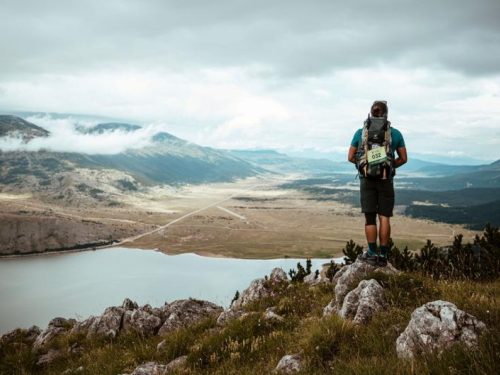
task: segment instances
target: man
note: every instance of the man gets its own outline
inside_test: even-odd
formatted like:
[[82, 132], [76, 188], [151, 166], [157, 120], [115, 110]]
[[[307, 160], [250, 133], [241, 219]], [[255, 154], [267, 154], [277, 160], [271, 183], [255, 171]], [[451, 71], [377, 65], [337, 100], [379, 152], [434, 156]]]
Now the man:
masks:
[[[393, 211], [395, 199], [393, 181], [394, 170], [407, 162], [407, 154], [404, 140], [402, 134], [396, 129], [391, 127], [387, 120], [388, 110], [387, 103], [383, 101], [375, 101], [371, 108], [370, 115], [363, 129], [359, 129], [354, 136], [348, 154], [348, 160], [356, 165], [360, 170], [360, 191], [362, 211], [365, 215], [365, 233], [368, 245], [368, 250], [359, 256], [360, 260], [373, 265], [385, 266], [387, 262], [387, 251], [391, 232], [390, 219], [393, 215]], [[385, 137], [389, 140], [388, 154], [383, 163], [375, 161], [373, 168], [379, 165], [384, 167], [378, 167], [383, 172], [374, 177], [367, 172], [368, 159], [366, 155], [372, 146], [374, 151], [386, 148], [382, 144], [373, 146], [368, 140], [367, 130], [363, 131], [372, 120], [382, 120], [378, 123], [385, 123], [386, 129]], [[380, 241], [380, 253], [377, 257], [377, 234]], [[377, 233], [377, 215], [379, 219], [380, 227]], [[398, 154], [395, 159], [394, 150]], [[366, 136], [366, 141], [361, 137]], [[386, 170], [382, 170], [385, 166]]]

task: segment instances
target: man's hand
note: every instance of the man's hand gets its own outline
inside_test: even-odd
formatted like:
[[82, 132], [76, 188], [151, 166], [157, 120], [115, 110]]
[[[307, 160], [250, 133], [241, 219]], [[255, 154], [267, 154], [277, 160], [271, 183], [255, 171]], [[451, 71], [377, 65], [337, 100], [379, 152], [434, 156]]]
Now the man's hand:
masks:
[[406, 147], [400, 147], [396, 149], [398, 156], [394, 163], [394, 167], [397, 168], [401, 166], [406, 163], [407, 163], [407, 154]]
[[350, 146], [348, 154], [348, 161], [354, 164], [356, 163], [356, 156], [357, 148], [352, 146]]

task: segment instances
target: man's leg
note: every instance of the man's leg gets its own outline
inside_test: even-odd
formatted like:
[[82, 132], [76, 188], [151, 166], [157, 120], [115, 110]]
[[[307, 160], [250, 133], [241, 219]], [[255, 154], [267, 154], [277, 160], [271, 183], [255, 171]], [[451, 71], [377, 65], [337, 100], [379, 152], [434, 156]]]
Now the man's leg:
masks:
[[365, 216], [365, 233], [369, 249], [370, 255], [376, 255], [377, 230], [377, 224], [376, 220], [378, 200], [377, 188], [374, 182], [366, 178], [360, 178], [360, 194], [362, 211]]
[[370, 213], [365, 213], [365, 233], [367, 241], [369, 247], [369, 251], [370, 255], [375, 255], [376, 253], [377, 232], [376, 217], [377, 215], [375, 211]]
[[382, 180], [378, 186], [379, 190], [378, 200], [380, 228], [379, 230], [380, 250], [380, 257], [387, 258], [388, 245], [391, 233], [390, 219], [393, 215], [393, 211], [395, 200], [394, 188], [393, 184], [391, 180]]
[[387, 246], [390, 238], [391, 230], [390, 221], [390, 217], [379, 215], [380, 226], [379, 233], [380, 245], [383, 246]]

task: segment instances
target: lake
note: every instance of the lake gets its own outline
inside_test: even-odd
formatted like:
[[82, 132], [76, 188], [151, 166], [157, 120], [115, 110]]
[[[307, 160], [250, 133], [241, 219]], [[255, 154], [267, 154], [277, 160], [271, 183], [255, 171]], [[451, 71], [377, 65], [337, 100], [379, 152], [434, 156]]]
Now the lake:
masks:
[[[141, 305], [148, 303], [155, 307], [160, 306], [167, 302], [191, 297], [210, 301], [226, 307], [230, 305], [236, 291], [243, 291], [253, 279], [269, 275], [273, 268], [281, 267], [287, 272], [299, 262], [305, 267], [305, 259], [246, 260], [240, 259], [203, 257], [193, 254], [186, 254], [171, 256], [152, 250], [113, 248], [101, 250], [0, 260], [0, 335], [12, 329], [19, 327], [26, 328], [34, 324], [44, 329], [52, 318], [59, 316], [81, 320], [91, 315], [100, 315], [106, 307], [120, 305], [125, 298], [129, 298]], [[320, 269], [322, 264], [329, 263], [329, 259], [312, 259], [313, 270]]]

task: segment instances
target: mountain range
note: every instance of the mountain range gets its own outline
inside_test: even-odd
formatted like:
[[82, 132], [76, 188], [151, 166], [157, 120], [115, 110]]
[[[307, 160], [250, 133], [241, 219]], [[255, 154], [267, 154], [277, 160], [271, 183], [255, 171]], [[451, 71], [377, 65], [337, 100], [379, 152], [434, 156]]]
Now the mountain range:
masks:
[[[37, 192], [63, 198], [82, 192], [102, 190], [106, 182], [120, 190], [137, 189], [139, 185], [175, 184], [184, 183], [207, 183], [227, 181], [253, 176], [265, 170], [221, 150], [200, 146], [178, 138], [165, 132], [159, 132], [152, 136], [150, 145], [139, 149], [131, 149], [114, 155], [61, 152], [54, 152], [50, 150], [41, 150], [36, 152], [24, 151], [0, 151], [0, 183], [3, 191]], [[51, 134], [41, 127], [15, 116], [2, 115], [0, 119], [0, 136], [20, 136], [26, 144], [38, 137], [47, 137]], [[122, 123], [102, 123], [89, 128], [76, 126], [75, 130], [84, 134], [101, 134], [118, 131], [125, 132], [133, 132], [139, 130], [141, 126]], [[105, 183], [97, 184], [88, 175], [89, 170], [108, 175]]]

